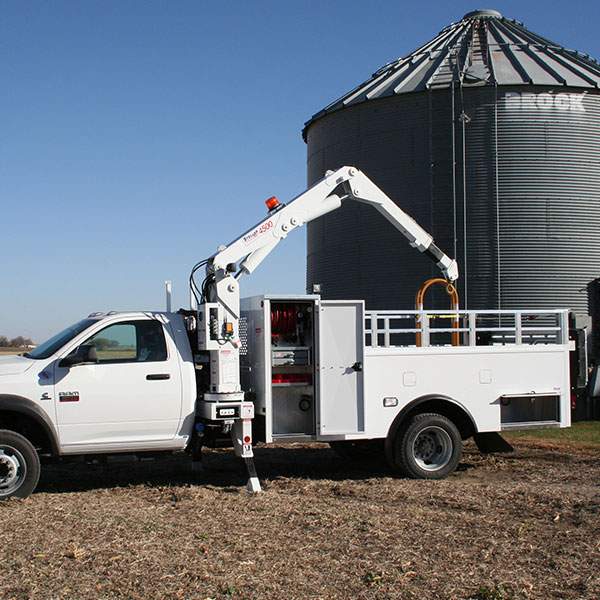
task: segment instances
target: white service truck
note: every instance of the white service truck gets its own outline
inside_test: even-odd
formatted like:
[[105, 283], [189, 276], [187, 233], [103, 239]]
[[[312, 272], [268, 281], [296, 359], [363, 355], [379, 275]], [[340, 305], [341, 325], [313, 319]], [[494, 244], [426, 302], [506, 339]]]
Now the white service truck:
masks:
[[[532, 427], [567, 427], [570, 423], [568, 311], [468, 311], [453, 309], [446, 314], [424, 310], [366, 311], [362, 300], [325, 300], [316, 295], [268, 295], [239, 300], [239, 275], [251, 273], [290, 231], [352, 199], [371, 205], [399, 229], [411, 245], [434, 260], [450, 284], [458, 277], [457, 264], [440, 250], [427, 233], [384, 194], [366, 175], [353, 167], [341, 167], [285, 205], [272, 197], [266, 202], [270, 212], [264, 220], [193, 269], [189, 279], [193, 298], [191, 309], [174, 312], [117, 312], [92, 314], [22, 356], [0, 357], [0, 499], [31, 495], [39, 480], [41, 459], [64, 460], [74, 456], [187, 452], [197, 464], [203, 447], [231, 437], [235, 453], [246, 461], [249, 491], [261, 490], [252, 458], [255, 442], [326, 441], [346, 457], [381, 451], [394, 471], [407, 476], [437, 479], [447, 476], [458, 465], [464, 440], [474, 435], [478, 441], [505, 429]], [[202, 267], [206, 274], [199, 288], [193, 276]]]

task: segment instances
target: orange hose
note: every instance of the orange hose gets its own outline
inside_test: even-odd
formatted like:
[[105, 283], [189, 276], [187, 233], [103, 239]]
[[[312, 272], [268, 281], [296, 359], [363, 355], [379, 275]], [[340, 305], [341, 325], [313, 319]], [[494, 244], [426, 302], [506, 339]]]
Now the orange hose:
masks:
[[[425, 295], [429, 288], [436, 284], [445, 285], [447, 294], [450, 296], [452, 310], [457, 312], [453, 319], [452, 328], [458, 330], [451, 333], [451, 342], [453, 346], [460, 346], [459, 331], [459, 319], [458, 315], [459, 305], [459, 297], [455, 286], [450, 282], [442, 278], [432, 278], [424, 282], [419, 289], [416, 296], [415, 305], [416, 310], [420, 311], [423, 310]], [[422, 347], [422, 334], [420, 331], [416, 333], [416, 343], [417, 347]], [[416, 328], [421, 329], [422, 325], [418, 315], [417, 314]]]

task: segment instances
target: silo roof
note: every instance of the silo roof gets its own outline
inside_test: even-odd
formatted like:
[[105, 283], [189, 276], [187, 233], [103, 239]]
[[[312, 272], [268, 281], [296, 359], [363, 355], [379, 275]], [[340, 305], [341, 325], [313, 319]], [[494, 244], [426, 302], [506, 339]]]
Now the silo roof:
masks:
[[370, 100], [408, 93], [449, 87], [453, 84], [467, 86], [498, 85], [532, 85], [600, 88], [600, 64], [589, 55], [565, 48], [527, 29], [521, 22], [504, 17], [496, 10], [486, 9], [468, 12], [461, 20], [446, 27], [434, 38], [408, 55], [389, 62], [374, 73], [370, 78], [317, 113], [306, 123], [302, 134], [306, 141], [306, 129], [315, 121], [332, 112]]

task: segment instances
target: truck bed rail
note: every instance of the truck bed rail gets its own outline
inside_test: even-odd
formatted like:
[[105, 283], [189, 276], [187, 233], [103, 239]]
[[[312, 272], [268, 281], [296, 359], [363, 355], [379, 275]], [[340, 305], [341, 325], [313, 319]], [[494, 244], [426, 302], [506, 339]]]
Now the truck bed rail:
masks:
[[[458, 332], [462, 346], [554, 344], [567, 344], [569, 339], [568, 316], [568, 309], [554, 310], [455, 310], [407, 310], [399, 311], [391, 310], [365, 311], [365, 344], [369, 347], [407, 347], [419, 345], [425, 347], [450, 345], [451, 334]], [[416, 343], [420, 333], [420, 344]]]

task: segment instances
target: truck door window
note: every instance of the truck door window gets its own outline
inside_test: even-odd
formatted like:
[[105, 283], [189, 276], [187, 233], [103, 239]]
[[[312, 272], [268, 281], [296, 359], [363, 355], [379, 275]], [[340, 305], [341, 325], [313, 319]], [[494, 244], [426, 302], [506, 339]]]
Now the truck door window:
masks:
[[137, 343], [136, 328], [133, 323], [119, 323], [110, 326], [100, 331], [85, 343], [96, 347], [98, 362], [113, 362], [132, 361], [136, 359], [137, 353]]
[[118, 323], [107, 327], [96, 334], [84, 343], [95, 346], [99, 363], [145, 362], [167, 361], [167, 352], [163, 329], [160, 322], [153, 320], [140, 320]]
[[167, 360], [167, 351], [163, 328], [159, 322], [154, 320], [140, 321], [136, 322], [138, 345], [137, 361], [146, 362], [163, 361]]

